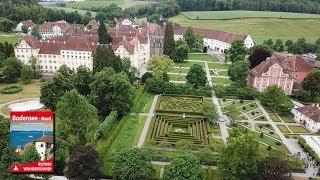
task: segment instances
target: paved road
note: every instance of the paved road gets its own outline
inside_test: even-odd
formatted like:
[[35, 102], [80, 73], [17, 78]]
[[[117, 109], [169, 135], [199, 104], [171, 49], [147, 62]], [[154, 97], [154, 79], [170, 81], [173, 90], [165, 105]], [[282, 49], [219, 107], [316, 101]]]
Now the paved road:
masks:
[[152, 118], [153, 117], [155, 108], [159, 95], [156, 95], [153, 100], [152, 105], [148, 114], [148, 116], [141, 135], [138, 143], [138, 147], [140, 148], [144, 144], [146, 136], [147, 136], [147, 134]]
[[9, 117], [9, 116], [2, 113], [1, 110], [2, 108], [8, 105], [19, 102], [31, 100], [38, 100], [41, 98], [26, 98], [24, 99], [19, 99], [14, 101], [3, 103], [1, 104], [0, 102], [0, 115], [4, 116], [5, 117]]
[[[219, 122], [220, 130], [222, 139], [223, 139], [226, 144], [227, 138], [229, 136], [227, 128], [228, 120], [224, 115], [221, 109], [221, 107], [219, 103], [218, 98], [216, 96], [214, 91], [212, 91], [212, 100], [220, 117]], [[205, 61], [205, 67], [207, 79], [209, 83], [210, 86], [213, 87], [213, 83], [211, 77], [210, 70], [209, 72], [209, 67], [207, 61]]]

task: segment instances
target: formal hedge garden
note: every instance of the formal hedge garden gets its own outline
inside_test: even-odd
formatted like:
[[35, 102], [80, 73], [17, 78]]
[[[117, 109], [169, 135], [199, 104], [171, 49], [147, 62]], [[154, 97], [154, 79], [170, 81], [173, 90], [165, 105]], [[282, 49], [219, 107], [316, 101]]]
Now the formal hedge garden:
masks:
[[9, 85], [11, 86], [7, 86], [2, 89], [1, 88], [1, 93], [4, 94], [14, 94], [19, 92], [23, 90], [23, 88], [21, 86], [17, 85]]
[[187, 117], [183, 118], [182, 116], [174, 116], [158, 115], [153, 118], [148, 134], [148, 139], [152, 141], [156, 144], [160, 144], [164, 141], [168, 142], [169, 146], [175, 147], [181, 144], [188, 144], [180, 141], [184, 140], [189, 142], [196, 147], [203, 147], [211, 144], [210, 143], [211, 133], [209, 128], [209, 123], [204, 118], [198, 117]]
[[161, 95], [157, 104], [156, 108], [157, 108], [156, 112], [159, 113], [181, 113], [198, 114], [202, 114], [203, 106], [203, 97], [193, 96], [181, 96], [165, 95]]

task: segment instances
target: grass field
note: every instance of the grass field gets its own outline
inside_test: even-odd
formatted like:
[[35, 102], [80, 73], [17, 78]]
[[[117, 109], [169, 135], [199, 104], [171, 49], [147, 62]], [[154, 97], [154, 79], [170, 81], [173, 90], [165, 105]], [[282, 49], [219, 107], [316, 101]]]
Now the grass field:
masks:
[[12, 36], [4, 36], [0, 35], [0, 42], [7, 42], [15, 45], [17, 43], [21, 37], [21, 36], [16, 35]]
[[[71, 12], [78, 11], [78, 13], [82, 15], [86, 14], [87, 11], [88, 13], [88, 11], [84, 10], [71, 8], [67, 7], [63, 7], [49, 6], [42, 6], [46, 8], [61, 10], [60, 9], [65, 11], [66, 12]], [[95, 13], [97, 12], [89, 11], [92, 15], [93, 17], [97, 14]]]
[[124, 9], [129, 7], [143, 5], [150, 3], [151, 2], [145, 1], [138, 1], [120, 0], [85, 0], [87, 1], [72, 2], [67, 4], [67, 6], [68, 8], [79, 9], [97, 7], [104, 7], [108, 6], [113, 3]]
[[289, 19], [267, 18], [238, 19], [228, 20], [191, 20], [180, 14], [180, 15], [171, 18], [170, 20], [181, 25], [186, 26], [190, 26], [194, 28], [216, 29], [220, 30], [242, 34], [246, 34], [250, 35], [253, 39], [255, 43], [262, 43], [262, 41], [269, 38], [276, 39], [281, 39], [284, 41], [291, 39], [291, 40], [295, 40], [300, 37], [305, 37], [308, 41], [313, 42], [320, 37], [320, 19]]
[[289, 125], [289, 127], [292, 131], [294, 133], [309, 133], [309, 132], [305, 127], [301, 126], [297, 126]]
[[[38, 80], [33, 82], [29, 84], [15, 83], [21, 85], [23, 88], [24, 89], [20, 92], [13, 94], [4, 94], [0, 93], [0, 103], [4, 103], [17, 100], [28, 98], [33, 98], [40, 97], [40, 81]], [[1, 89], [8, 85], [14, 85], [12, 84], [0, 83], [0, 89]]]
[[200, 20], [207, 19], [225, 19], [246, 18], [281, 18], [286, 19], [284, 18], [289, 18], [293, 19], [294, 18], [301, 19], [316, 18], [320, 18], [320, 14], [307, 14], [301, 13], [281, 12], [261, 11], [243, 11], [239, 10], [241, 11], [201, 11], [183, 12], [182, 14], [189, 18], [194, 20], [197, 19], [202, 19]]
[[290, 133], [290, 132], [286, 126], [282, 125], [277, 125], [281, 132], [284, 133]]

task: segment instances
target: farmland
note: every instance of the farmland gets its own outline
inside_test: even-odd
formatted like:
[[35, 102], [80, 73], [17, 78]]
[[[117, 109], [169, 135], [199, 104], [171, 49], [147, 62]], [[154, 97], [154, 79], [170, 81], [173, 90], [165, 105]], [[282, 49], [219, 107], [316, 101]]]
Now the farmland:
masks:
[[[276, 39], [281, 39], [284, 41], [291, 39], [291, 40], [295, 40], [300, 37], [305, 37], [308, 41], [313, 42], [320, 37], [320, 31], [318, 30], [320, 27], [320, 19], [291, 19], [269, 18], [255, 18], [231, 19], [213, 20], [209, 20], [212, 16], [207, 15], [208, 20], [195, 20], [189, 19], [181, 14], [170, 19], [170, 20], [181, 25], [186, 26], [190, 26], [194, 28], [216, 29], [231, 32], [243, 34], [249, 34], [253, 39], [257, 43], [262, 43], [262, 41], [269, 38]], [[220, 13], [225, 15], [227, 19], [229, 11], [225, 11]], [[201, 12], [202, 15], [199, 17], [205, 16], [206, 13]], [[194, 12], [191, 16], [197, 16]]]
[[308, 14], [300, 13], [280, 12], [260, 11], [200, 11], [202, 12], [197, 11], [194, 11], [190, 12], [182, 12], [181, 14], [185, 16], [190, 19], [194, 20], [198, 19], [203, 20], [208, 19], [212, 20], [216, 20], [221, 19], [219, 20], [228, 19], [251, 18], [272, 18], [293, 19], [301, 19], [316, 18], [320, 18], [320, 14]]
[[108, 6], [113, 3], [124, 9], [129, 7], [143, 5], [149, 3], [148, 1], [139, 1], [121, 0], [85, 0], [87, 1], [74, 2], [68, 3], [67, 6], [68, 8], [79, 9], [99, 7], [104, 7]]

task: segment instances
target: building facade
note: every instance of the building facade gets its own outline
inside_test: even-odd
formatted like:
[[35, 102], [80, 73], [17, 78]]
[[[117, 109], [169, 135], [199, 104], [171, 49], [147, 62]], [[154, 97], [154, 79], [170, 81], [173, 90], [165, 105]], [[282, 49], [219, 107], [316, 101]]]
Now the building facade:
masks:
[[45, 39], [53, 37], [61, 36], [66, 35], [69, 30], [71, 29], [71, 25], [67, 22], [63, 20], [62, 21], [50, 22], [46, 22], [39, 26], [39, 34], [41, 35], [42, 39]]
[[299, 55], [283, 54], [279, 53], [274, 55], [258, 65], [251, 70], [248, 77], [248, 83], [249, 85], [258, 89], [258, 91], [262, 92], [266, 90], [268, 86], [275, 85], [282, 88], [287, 95], [290, 95], [294, 91], [300, 88], [300, 84], [307, 75], [318, 66], [317, 62], [313, 60], [305, 58]]
[[320, 109], [319, 105], [312, 104], [314, 105], [309, 105], [293, 109], [292, 112], [294, 115], [294, 119], [295, 121], [304, 125], [311, 131], [314, 132], [319, 132], [320, 128]]
[[18, 32], [22, 32], [22, 28], [23, 26], [27, 27], [28, 31], [28, 33], [31, 33], [32, 28], [33, 28], [37, 25], [35, 24], [34, 24], [32, 20], [28, 20], [26, 21], [22, 21], [19, 23], [18, 24], [14, 30]]

